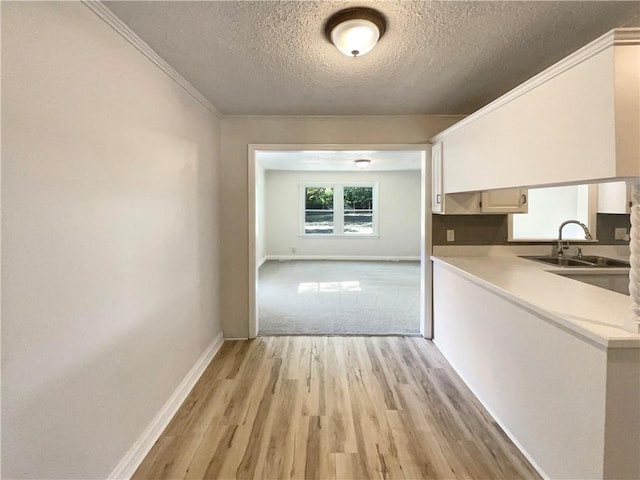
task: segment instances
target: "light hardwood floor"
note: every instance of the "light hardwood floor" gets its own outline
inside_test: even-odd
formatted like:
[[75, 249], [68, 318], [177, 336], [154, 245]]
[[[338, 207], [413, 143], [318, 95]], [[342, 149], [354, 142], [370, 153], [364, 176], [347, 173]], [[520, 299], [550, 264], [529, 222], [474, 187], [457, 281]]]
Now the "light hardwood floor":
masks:
[[419, 337], [295, 337], [263, 337], [250, 341], [226, 342], [172, 421], [135, 474], [134, 479], [188, 478], [347, 479], [455, 479], [492, 479], [541, 478], [535, 471], [461, 381], [432, 343]]

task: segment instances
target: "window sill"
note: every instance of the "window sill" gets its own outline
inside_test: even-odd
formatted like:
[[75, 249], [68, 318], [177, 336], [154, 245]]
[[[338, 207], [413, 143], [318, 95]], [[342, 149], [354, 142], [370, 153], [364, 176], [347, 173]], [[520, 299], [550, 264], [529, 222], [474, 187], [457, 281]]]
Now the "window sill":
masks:
[[354, 234], [299, 234], [299, 238], [311, 238], [315, 239], [322, 238], [329, 238], [350, 239], [378, 239], [380, 235], [374, 234], [370, 235]]

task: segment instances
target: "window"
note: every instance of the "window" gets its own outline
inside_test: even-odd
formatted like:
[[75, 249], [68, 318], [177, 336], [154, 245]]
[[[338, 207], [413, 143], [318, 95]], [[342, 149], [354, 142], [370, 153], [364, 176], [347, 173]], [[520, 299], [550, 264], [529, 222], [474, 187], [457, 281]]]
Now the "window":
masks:
[[[559, 226], [565, 220], [578, 220], [586, 225], [595, 239], [597, 190], [594, 186], [586, 185], [568, 186], [552, 187], [529, 189], [529, 205], [527, 214], [516, 214], [510, 215], [509, 230], [509, 240], [520, 241], [548, 241], [557, 239]], [[574, 224], [569, 224], [563, 230], [563, 239], [570, 240], [586, 240], [582, 228]]]
[[304, 198], [304, 234], [330, 234], [334, 233], [334, 189], [331, 187], [306, 187]]
[[336, 236], [377, 236], [377, 184], [334, 183], [327, 184], [301, 185], [301, 235]]
[[364, 234], [371, 235], [374, 233], [373, 226], [373, 187], [365, 187], [345, 186], [343, 189], [343, 204], [344, 206], [343, 215], [344, 234]]

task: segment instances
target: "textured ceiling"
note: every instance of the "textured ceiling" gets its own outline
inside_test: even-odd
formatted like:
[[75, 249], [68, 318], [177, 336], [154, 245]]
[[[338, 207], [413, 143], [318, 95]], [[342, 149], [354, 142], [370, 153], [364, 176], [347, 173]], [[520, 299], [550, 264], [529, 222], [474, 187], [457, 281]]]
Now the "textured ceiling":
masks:
[[[257, 151], [256, 156], [260, 166], [268, 170], [330, 171], [383, 171], [414, 170], [419, 171], [421, 167], [422, 151], [332, 151], [326, 150], [324, 151]], [[355, 160], [361, 158], [372, 160], [366, 170], [355, 167]]]
[[[469, 114], [614, 27], [640, 25], [640, 2], [636, 1], [510, 1], [406, 1], [379, 1], [211, 1], [207, 2], [127, 1], [104, 2], [108, 7], [224, 114], [295, 114], [306, 115], [387, 114]], [[344, 56], [323, 37], [323, 25], [327, 18], [340, 9], [355, 5], [375, 7], [388, 18], [388, 30], [374, 50], [366, 55], [355, 59]]]

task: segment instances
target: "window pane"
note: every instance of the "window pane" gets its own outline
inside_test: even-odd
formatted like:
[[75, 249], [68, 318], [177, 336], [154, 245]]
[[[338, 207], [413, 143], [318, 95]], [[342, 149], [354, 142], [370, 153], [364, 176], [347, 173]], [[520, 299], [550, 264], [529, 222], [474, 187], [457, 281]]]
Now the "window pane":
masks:
[[320, 210], [310, 211], [305, 211], [305, 234], [331, 234], [334, 232], [333, 221], [334, 216], [333, 211], [324, 211]]
[[307, 187], [305, 190], [305, 210], [333, 210], [334, 199], [333, 188], [329, 187]]
[[349, 187], [345, 186], [343, 190], [344, 210], [344, 234], [374, 234], [373, 223], [373, 187]]
[[334, 234], [334, 192], [332, 187], [305, 187], [305, 223], [304, 230], [305, 234]]
[[[529, 189], [529, 214], [513, 214], [513, 228], [512, 235], [513, 239], [553, 240], [558, 238], [558, 228], [563, 221], [571, 219], [579, 220], [588, 226], [589, 214], [589, 185], [584, 185], [572, 186], [549, 187], [534, 189]], [[563, 238], [569, 240], [584, 240], [585, 235], [581, 227], [570, 223], [563, 230]]]
[[373, 187], [350, 187], [344, 186], [344, 206], [345, 210], [357, 210], [361, 209], [370, 210], [372, 209], [373, 195]]
[[373, 234], [373, 210], [345, 210], [344, 215], [344, 233], [367, 234]]

